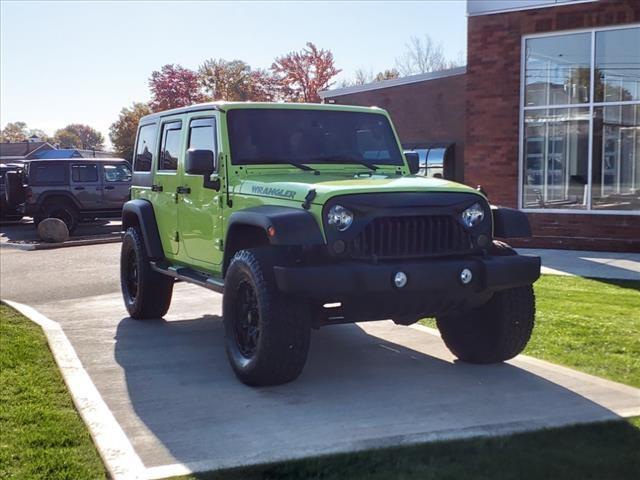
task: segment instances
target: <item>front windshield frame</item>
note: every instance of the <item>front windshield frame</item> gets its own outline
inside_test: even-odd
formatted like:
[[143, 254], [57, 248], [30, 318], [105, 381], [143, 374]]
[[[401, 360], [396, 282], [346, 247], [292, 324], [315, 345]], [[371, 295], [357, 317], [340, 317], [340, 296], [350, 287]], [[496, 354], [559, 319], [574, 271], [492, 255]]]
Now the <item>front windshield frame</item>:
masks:
[[290, 167], [292, 163], [322, 165], [347, 165], [355, 167], [370, 165], [374, 167], [386, 166], [396, 168], [406, 165], [395, 133], [387, 116], [383, 112], [350, 110], [287, 108], [239, 108], [228, 110], [226, 117], [231, 161], [232, 165], [263, 166], [281, 165]]

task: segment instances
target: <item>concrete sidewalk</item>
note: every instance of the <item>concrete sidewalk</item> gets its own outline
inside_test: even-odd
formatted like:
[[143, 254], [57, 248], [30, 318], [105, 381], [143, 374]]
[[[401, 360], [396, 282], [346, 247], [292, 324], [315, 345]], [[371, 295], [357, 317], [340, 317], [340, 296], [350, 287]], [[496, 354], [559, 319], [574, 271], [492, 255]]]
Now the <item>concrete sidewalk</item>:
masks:
[[[114, 416], [107, 429], [129, 439], [117, 448], [132, 453], [115, 455], [109, 444], [101, 449], [110, 463], [139, 466], [147, 479], [335, 453], [478, 435], [493, 435], [616, 418], [640, 414], [640, 390], [523, 356], [501, 365], [468, 365], [455, 360], [432, 329], [396, 326], [390, 321], [327, 327], [313, 333], [310, 355], [302, 376], [293, 383], [277, 387], [249, 388], [235, 379], [225, 356], [221, 317], [221, 296], [191, 285], [177, 284], [169, 314], [165, 320], [137, 321], [128, 318], [119, 292], [78, 299], [57, 300], [36, 305], [38, 311], [59, 324], [79, 362], [70, 370], [84, 369], [98, 393], [94, 395]], [[77, 403], [86, 417], [98, 408], [83, 396]], [[113, 438], [98, 427], [93, 438]]]
[[640, 280], [640, 253], [601, 252], [547, 249], [517, 249], [518, 254], [540, 256], [542, 260], [542, 274], [550, 274], [598, 278], [632, 280]]

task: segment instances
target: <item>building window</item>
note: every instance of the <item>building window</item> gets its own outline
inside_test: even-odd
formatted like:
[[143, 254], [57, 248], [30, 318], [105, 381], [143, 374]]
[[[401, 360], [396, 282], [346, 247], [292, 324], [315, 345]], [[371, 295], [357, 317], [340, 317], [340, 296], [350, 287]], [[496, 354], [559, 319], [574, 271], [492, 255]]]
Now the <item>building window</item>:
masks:
[[525, 209], [635, 213], [640, 213], [640, 26], [525, 38], [523, 51], [522, 146], [522, 174], [521, 207]]

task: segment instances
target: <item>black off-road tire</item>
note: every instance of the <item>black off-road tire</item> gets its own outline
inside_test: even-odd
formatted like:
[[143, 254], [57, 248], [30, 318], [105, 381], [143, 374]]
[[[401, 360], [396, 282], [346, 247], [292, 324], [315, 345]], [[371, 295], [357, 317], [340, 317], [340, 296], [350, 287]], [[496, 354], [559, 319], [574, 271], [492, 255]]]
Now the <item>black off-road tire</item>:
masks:
[[239, 251], [232, 259], [225, 278], [225, 286], [223, 302], [223, 318], [225, 327], [226, 351], [233, 370], [240, 381], [251, 386], [261, 386], [282, 384], [293, 380], [299, 376], [303, 369], [309, 349], [311, 326], [311, 316], [307, 305], [283, 295], [277, 288], [272, 267], [279, 257], [277, 252], [267, 247]]
[[488, 303], [482, 306], [459, 315], [445, 316], [436, 318], [438, 328], [446, 345], [453, 354], [462, 361], [481, 364], [502, 362], [512, 358], [522, 352], [529, 340], [534, 326], [535, 310], [535, 298], [532, 286], [524, 286], [496, 292]]
[[129, 227], [124, 234], [122, 242], [120, 265], [120, 272], [121, 288], [125, 305], [130, 316], [135, 319], [157, 319], [163, 317], [167, 312], [171, 303], [174, 282], [173, 278], [154, 271], [151, 267], [140, 232], [135, 227]]
[[61, 199], [53, 199], [45, 202], [42, 207], [40, 212], [34, 216], [34, 223], [37, 229], [37, 227], [41, 221], [47, 218], [57, 218], [61, 220], [65, 223], [70, 234], [74, 232], [80, 221], [80, 216], [77, 207], [70, 201], [63, 198]]

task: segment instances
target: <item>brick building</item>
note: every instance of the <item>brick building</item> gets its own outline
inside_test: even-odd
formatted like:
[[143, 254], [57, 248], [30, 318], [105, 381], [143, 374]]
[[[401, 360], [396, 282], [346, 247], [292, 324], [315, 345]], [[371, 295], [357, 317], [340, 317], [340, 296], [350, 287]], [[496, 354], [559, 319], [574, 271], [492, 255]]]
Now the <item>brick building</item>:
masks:
[[[493, 203], [518, 208], [528, 213], [533, 228], [534, 238], [519, 241], [521, 245], [565, 248], [640, 251], [640, 0], [468, 0], [468, 52], [466, 72], [460, 82], [465, 85], [464, 129], [463, 140], [456, 139], [456, 145], [463, 145], [463, 169], [456, 167], [456, 178], [470, 185], [482, 184]], [[459, 116], [459, 102], [447, 103], [450, 95], [440, 92], [444, 104], [433, 106], [420, 98], [433, 98], [434, 83], [426, 81], [410, 92], [392, 93], [393, 86], [377, 90], [377, 99], [369, 96], [364, 103], [389, 109], [404, 143], [421, 127], [404, 124], [409, 121], [425, 126], [424, 139], [445, 137], [449, 134], [426, 128], [440, 112], [447, 111], [448, 118]], [[421, 102], [420, 112], [416, 115], [394, 112]], [[330, 91], [325, 100], [333, 99], [338, 103], [359, 103], [348, 96], [332, 97]], [[381, 99], [390, 99], [386, 108]]]

